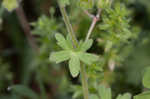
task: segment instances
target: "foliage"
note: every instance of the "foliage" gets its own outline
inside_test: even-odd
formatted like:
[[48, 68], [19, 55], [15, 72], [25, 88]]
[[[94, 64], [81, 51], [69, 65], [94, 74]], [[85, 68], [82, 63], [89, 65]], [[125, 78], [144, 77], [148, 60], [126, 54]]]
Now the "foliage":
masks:
[[97, 61], [98, 60], [98, 56], [91, 54], [85, 52], [92, 46], [93, 41], [91, 39], [84, 42], [81, 41], [79, 46], [78, 46], [75, 51], [72, 44], [71, 45], [71, 40], [69, 36], [68, 36], [66, 40], [65, 39], [61, 34], [56, 34], [55, 36], [57, 40], [57, 44], [64, 50], [62, 51], [56, 52], [51, 54], [50, 59], [51, 60], [57, 62], [55, 63], [59, 63], [67, 60], [70, 59], [69, 62], [69, 69], [71, 73], [71, 74], [73, 77], [77, 77], [80, 72], [80, 62], [82, 62], [88, 65], [91, 65], [92, 63]]
[[35, 93], [29, 88], [22, 85], [15, 85], [8, 88], [8, 90], [10, 90], [14, 92], [16, 94], [18, 94], [22, 96], [26, 96], [32, 99], [39, 99], [37, 94]]
[[2, 4], [7, 10], [11, 12], [12, 11], [18, 7], [18, 0], [3, 0]]
[[8, 63], [3, 62], [2, 58], [1, 60], [0, 58], [0, 90], [1, 94], [3, 91], [7, 86], [7, 85], [11, 83], [13, 76], [11, 70], [10, 72], [10, 67]]
[[[144, 87], [149, 88], [150, 88], [150, 80], [149, 76], [150, 72], [150, 68], [147, 68], [144, 74], [143, 79], [143, 83]], [[134, 97], [134, 99], [146, 99], [150, 98], [150, 91], [146, 91]]]
[[143, 81], [143, 83], [144, 87], [149, 88], [150, 88], [150, 77], [149, 79], [150, 72], [150, 68], [146, 68], [146, 70], [144, 74]]
[[[150, 56], [149, 51], [150, 50], [149, 43], [150, 31], [149, 27], [150, 9], [148, 0], [105, 0], [52, 0], [50, 1], [46, 0], [29, 2], [38, 8], [34, 8], [29, 11], [26, 6], [27, 1], [23, 1], [25, 13], [30, 23], [32, 36], [36, 38], [36, 43], [39, 47], [37, 52], [33, 49], [30, 48], [26, 40], [26, 33], [23, 37], [17, 34], [24, 32], [20, 28], [20, 24], [19, 24], [14, 10], [19, 6], [22, 6], [19, 0], [3, 0], [0, 9], [0, 32], [4, 33], [0, 39], [0, 52], [2, 49], [2, 58], [7, 58], [8, 62], [0, 62], [0, 90], [2, 94], [0, 98], [25, 99], [23, 98], [39, 99], [37, 98], [46, 99], [83, 99], [85, 96], [85, 89], [88, 90], [89, 99], [131, 99], [132, 95], [136, 99], [150, 99], [150, 76], [149, 60]], [[13, 41], [19, 38], [24, 42], [15, 44]], [[8, 13], [3, 10], [3, 8], [7, 9], [10, 12], [14, 11], [15, 13]], [[92, 30], [90, 24], [95, 22], [95, 26]], [[39, 8], [49, 10], [43, 10], [43, 12], [38, 11]], [[7, 48], [7, 46], [12, 44], [13, 47]], [[50, 9], [46, 7], [49, 6], [49, 1], [51, 6]], [[22, 46], [21, 50], [16, 46]], [[13, 65], [8, 64], [10, 60]], [[8, 45], [3, 48], [3, 44]], [[141, 86], [141, 78], [142, 80], [143, 86]], [[40, 16], [34, 19], [38, 14]], [[18, 57], [12, 58], [16, 55]], [[87, 89], [84, 87], [88, 85]], [[76, 44], [73, 43], [77, 40]], [[60, 12], [58, 8], [58, 7], [60, 7]], [[32, 12], [36, 12], [36, 15]], [[29, 39], [29, 43], [32, 43]], [[9, 43], [7, 44], [7, 39]], [[13, 33], [6, 33], [11, 32]]]

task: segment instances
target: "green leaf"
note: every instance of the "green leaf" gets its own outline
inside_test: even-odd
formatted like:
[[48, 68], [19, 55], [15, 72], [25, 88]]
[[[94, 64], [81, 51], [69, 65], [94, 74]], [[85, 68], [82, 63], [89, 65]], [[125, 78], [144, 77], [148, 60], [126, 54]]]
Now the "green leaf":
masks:
[[94, 4], [94, 0], [80, 0], [79, 3], [80, 7], [84, 9], [91, 9], [92, 8]]
[[89, 40], [88, 40], [81, 44], [80, 49], [79, 47], [80, 51], [81, 51], [85, 52], [86, 51], [92, 46], [93, 42], [93, 40], [91, 39]]
[[65, 6], [70, 4], [70, 1], [68, 0], [59, 0], [59, 2], [61, 6]]
[[90, 97], [90, 99], [99, 99], [97, 95], [93, 94], [91, 94]]
[[148, 68], [147, 68], [144, 74], [143, 81], [143, 83], [144, 87], [149, 88], [150, 88], [150, 67]]
[[53, 52], [50, 56], [50, 60], [55, 62], [58, 63], [68, 60], [70, 57], [70, 52], [68, 51], [61, 51], [57, 52]]
[[4, 7], [5, 8], [9, 11], [11, 12], [12, 11], [18, 7], [18, 1], [16, 0], [3, 0], [2, 4]]
[[77, 99], [78, 97], [82, 96], [82, 88], [81, 90], [75, 91], [72, 97], [73, 99]]
[[103, 9], [110, 6], [111, 1], [109, 0], [98, 0], [97, 6], [99, 6], [97, 7]]
[[111, 89], [110, 88], [106, 88], [104, 85], [100, 85], [98, 89], [98, 92], [101, 98], [102, 99], [111, 99], [112, 98]]
[[57, 44], [63, 49], [68, 50], [69, 48], [69, 47], [63, 35], [57, 33], [56, 35], [55, 33], [55, 37], [57, 41]]
[[68, 33], [67, 38], [66, 40], [68, 45], [70, 49], [73, 49], [72, 41], [70, 35]]
[[131, 94], [130, 93], [126, 93], [122, 95], [118, 95], [117, 99], [131, 99]]
[[77, 99], [82, 96], [83, 96], [82, 87], [81, 85], [71, 85], [71, 92], [73, 92], [72, 99]]
[[150, 91], [147, 91], [143, 93], [138, 95], [134, 96], [134, 99], [150, 99]]
[[22, 96], [24, 96], [28, 97], [32, 99], [39, 99], [38, 95], [33, 91], [29, 88], [23, 85], [13, 85], [15, 86], [11, 86], [8, 90], [12, 90], [13, 92]]
[[80, 61], [78, 57], [73, 53], [74, 55], [73, 54], [69, 62], [69, 69], [72, 76], [73, 77], [77, 77], [80, 71]]
[[99, 57], [96, 55], [88, 53], [80, 52], [79, 51], [78, 55], [81, 61], [88, 65], [90, 65], [94, 62], [98, 61]]

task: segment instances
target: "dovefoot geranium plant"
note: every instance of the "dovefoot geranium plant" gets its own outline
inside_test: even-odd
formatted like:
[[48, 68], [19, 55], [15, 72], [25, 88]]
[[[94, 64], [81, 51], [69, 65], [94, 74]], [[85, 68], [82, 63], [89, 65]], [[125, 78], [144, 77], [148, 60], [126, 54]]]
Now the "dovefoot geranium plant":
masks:
[[[60, 12], [55, 12], [54, 8], [49, 9], [52, 16], [48, 17], [44, 15], [39, 18], [36, 22], [30, 24], [35, 28], [31, 31], [33, 35], [37, 35], [40, 37], [36, 40], [40, 43], [40, 48], [36, 50], [38, 54], [35, 59], [31, 71], [36, 72], [36, 79], [40, 85], [42, 99], [47, 99], [46, 93], [43, 86], [42, 81], [48, 82], [54, 82], [46, 76], [49, 75], [48, 67], [55, 68], [56, 64], [59, 66], [63, 63], [68, 67], [69, 73], [73, 79], [78, 77], [78, 85], [70, 84], [70, 81], [65, 81], [66, 77], [62, 78], [65, 83], [64, 85], [63, 81], [60, 85], [62, 87], [66, 86], [71, 85], [71, 90], [65, 90], [73, 93], [72, 97], [76, 99], [112, 99], [114, 96], [117, 99], [131, 99], [132, 95], [129, 93], [121, 94], [117, 95], [113, 95], [110, 87], [114, 79], [118, 79], [113, 76], [117, 67], [124, 61], [129, 54], [130, 51], [126, 49], [132, 48], [133, 43], [132, 40], [134, 40], [138, 37], [138, 33], [135, 29], [135, 27], [130, 25], [131, 21], [130, 15], [132, 12], [128, 9], [126, 7], [125, 3], [120, 0], [57, 0], [57, 4], [61, 13], [60, 18], [56, 18], [54, 14]], [[22, 85], [16, 85], [8, 88], [10, 89], [15, 93], [35, 99], [38, 99], [38, 95], [30, 89]], [[20, 0], [3, 0], [2, 5], [7, 11], [11, 12], [17, 9], [21, 4]], [[143, 82], [144, 87], [150, 88], [150, 68], [147, 68], [144, 73]], [[138, 95], [134, 96], [134, 99], [150, 99], [150, 91], [146, 91]], [[29, 41], [34, 50], [35, 47], [31, 35], [27, 35]], [[40, 65], [44, 65], [47, 66], [46, 69]], [[46, 70], [48, 72], [42, 72]], [[61, 21], [63, 18], [63, 22]]]

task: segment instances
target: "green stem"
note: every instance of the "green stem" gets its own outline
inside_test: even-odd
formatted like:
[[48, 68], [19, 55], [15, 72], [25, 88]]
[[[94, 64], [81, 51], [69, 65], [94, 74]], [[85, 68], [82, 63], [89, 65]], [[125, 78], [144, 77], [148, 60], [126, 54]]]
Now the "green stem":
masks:
[[66, 12], [65, 7], [64, 7], [59, 4], [60, 10], [61, 12], [66, 26], [70, 36], [71, 36], [72, 42], [72, 43], [74, 46], [74, 48], [77, 48], [78, 45], [78, 41], [77, 40], [74, 32], [71, 24], [70, 23], [69, 18]]
[[[70, 23], [69, 19], [64, 6], [61, 6], [59, 3], [60, 10], [61, 12], [66, 26], [70, 36], [71, 36], [72, 42], [72, 43], [74, 46], [74, 48], [77, 48], [78, 44], [78, 41], [77, 40], [74, 32], [71, 24]], [[85, 67], [82, 62], [80, 68], [81, 69], [81, 73], [82, 85], [83, 89], [84, 99], [89, 99], [88, 84], [86, 74], [85, 68], [83, 67]]]
[[85, 66], [82, 62], [80, 67], [81, 69], [81, 76], [83, 89], [84, 99], [89, 99], [89, 95], [88, 88], [87, 78], [85, 68]]

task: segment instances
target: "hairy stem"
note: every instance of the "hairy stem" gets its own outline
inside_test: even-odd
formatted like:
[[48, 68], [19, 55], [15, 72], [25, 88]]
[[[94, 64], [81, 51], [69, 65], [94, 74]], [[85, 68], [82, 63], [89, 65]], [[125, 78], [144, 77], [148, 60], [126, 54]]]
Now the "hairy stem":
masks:
[[[64, 6], [61, 6], [59, 3], [60, 10], [61, 12], [65, 23], [68, 31], [72, 39], [72, 42], [74, 46], [74, 48], [77, 48], [78, 44], [78, 42], [75, 35], [71, 24], [70, 23], [69, 19]], [[80, 70], [81, 68], [81, 73], [82, 85], [83, 89], [84, 99], [89, 99], [88, 84], [85, 70], [83, 63], [81, 63]]]
[[100, 12], [101, 14], [101, 10], [100, 8], [96, 16], [90, 14], [86, 11], [85, 13], [89, 16], [93, 18], [92, 24], [91, 25], [88, 31], [85, 41], [86, 41], [90, 38], [90, 34], [91, 35], [94, 28], [97, 22], [98, 20], [99, 22]]
[[89, 30], [86, 37], [86, 42], [88, 40], [96, 24], [97, 20], [98, 19], [94, 18]]
[[78, 41], [77, 40], [74, 32], [71, 24], [70, 23], [69, 18], [66, 12], [65, 7], [64, 7], [59, 4], [60, 10], [64, 20], [66, 26], [70, 36], [71, 36], [72, 42], [74, 46], [75, 49], [78, 45]]
[[83, 89], [84, 99], [89, 99], [88, 85], [88, 83], [85, 69], [85, 66], [82, 62], [80, 67], [81, 69], [81, 76]]

